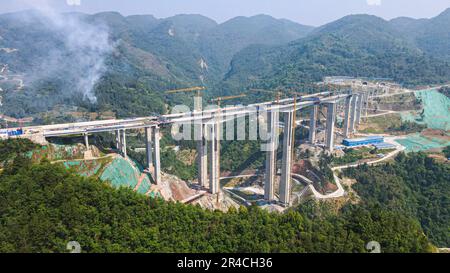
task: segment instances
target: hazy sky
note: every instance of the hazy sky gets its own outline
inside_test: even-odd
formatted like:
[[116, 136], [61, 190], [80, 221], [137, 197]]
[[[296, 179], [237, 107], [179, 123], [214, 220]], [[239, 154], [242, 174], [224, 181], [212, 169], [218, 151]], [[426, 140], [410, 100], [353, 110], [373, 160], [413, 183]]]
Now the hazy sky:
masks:
[[318, 26], [349, 14], [364, 13], [376, 15], [388, 19], [401, 16], [406, 16], [416, 18], [427, 18], [435, 16], [450, 6], [450, 0], [0, 0], [0, 13], [8, 12], [32, 8], [33, 6], [48, 5], [59, 11], [79, 11], [89, 13], [94, 13], [104, 11], [117, 11], [125, 15], [138, 14], [151, 14], [159, 18], [182, 13], [191, 13], [205, 15], [217, 21], [222, 22], [236, 16], [249, 16], [257, 14], [268, 14], [277, 18], [286, 18], [300, 23]]

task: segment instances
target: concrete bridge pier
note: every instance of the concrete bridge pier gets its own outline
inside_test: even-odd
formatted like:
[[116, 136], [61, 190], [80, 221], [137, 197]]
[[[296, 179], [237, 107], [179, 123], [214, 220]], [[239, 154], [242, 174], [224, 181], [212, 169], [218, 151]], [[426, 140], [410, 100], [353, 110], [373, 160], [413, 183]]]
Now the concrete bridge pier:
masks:
[[209, 133], [210, 139], [209, 157], [210, 165], [210, 174], [209, 172], [210, 177], [209, 181], [210, 185], [209, 188], [211, 194], [217, 194], [219, 191], [219, 145], [220, 141], [219, 136], [219, 127], [216, 123], [212, 123], [209, 127], [210, 127]]
[[268, 142], [266, 156], [266, 170], [265, 177], [264, 192], [265, 200], [269, 201], [273, 201], [275, 199], [274, 192], [275, 179], [277, 170], [276, 167], [276, 158], [278, 145], [278, 141], [279, 115], [279, 111], [272, 111], [268, 113], [268, 122], [267, 131], [270, 136]]
[[207, 129], [207, 125], [205, 124], [198, 124], [198, 128], [196, 130], [198, 134], [197, 147], [197, 160], [199, 169], [198, 172], [198, 180], [199, 184], [203, 187], [206, 188], [208, 184], [208, 169], [207, 171], [208, 166], [207, 151], [208, 151], [206, 137], [205, 137]]
[[87, 152], [88, 151], [90, 151], [89, 139], [89, 135], [86, 133], [84, 135], [84, 139]]
[[160, 129], [157, 125], [156, 127], [153, 127], [154, 134], [154, 140], [153, 138], [154, 144], [154, 179], [156, 184], [160, 184], [161, 182], [161, 172], [160, 153]]
[[349, 137], [349, 133], [350, 125], [349, 127], [350, 118], [350, 114], [351, 106], [352, 96], [348, 96], [345, 100], [344, 117], [343, 128], [343, 132], [344, 138], [348, 138]]
[[356, 124], [358, 124], [358, 126], [361, 122], [361, 118], [364, 102], [364, 93], [360, 93], [359, 95], [358, 93], [358, 104], [357, 109]]
[[280, 195], [280, 201], [283, 206], [290, 206], [290, 195], [291, 173], [292, 164], [293, 148], [293, 123], [295, 111], [288, 111], [290, 112], [285, 112], [284, 117], [285, 126], [284, 127], [283, 145], [282, 164], [281, 174], [280, 189], [279, 188]]
[[364, 111], [365, 109], [364, 114], [365, 112], [364, 116], [367, 117], [368, 113], [369, 103], [370, 92], [366, 92], [365, 95], [365, 101], [364, 106], [365, 104]]
[[[198, 181], [199, 185], [205, 188], [208, 186], [208, 175], [207, 142], [206, 138], [207, 132], [207, 125], [203, 123], [204, 122], [200, 119], [194, 122], [194, 139], [196, 142], [198, 171]], [[202, 97], [197, 95], [194, 99], [194, 117], [202, 117]]]
[[326, 103], [327, 109], [326, 132], [326, 147], [331, 153], [334, 149], [334, 129], [336, 117], [336, 102]]
[[351, 104], [350, 117], [350, 124], [349, 128], [350, 134], [352, 134], [356, 132], [355, 127], [357, 111], [357, 106], [359, 97], [358, 94], [354, 94], [352, 98]]
[[312, 145], [313, 144], [316, 142], [317, 122], [318, 114], [318, 109], [319, 105], [313, 105], [311, 108], [310, 118], [309, 141]]
[[124, 129], [122, 130], [120, 130], [121, 148], [122, 155], [125, 157], [127, 157], [127, 152], [126, 135], [126, 130]]
[[120, 145], [121, 147], [120, 136], [120, 132], [119, 130], [115, 130], [115, 146], [117, 150], [120, 150], [121, 149]]
[[154, 176], [154, 172], [153, 155], [153, 147], [152, 134], [152, 128], [150, 127], [146, 127], [145, 129], [145, 133], [146, 153], [146, 158], [147, 168], [148, 172], [152, 174], [152, 176]]

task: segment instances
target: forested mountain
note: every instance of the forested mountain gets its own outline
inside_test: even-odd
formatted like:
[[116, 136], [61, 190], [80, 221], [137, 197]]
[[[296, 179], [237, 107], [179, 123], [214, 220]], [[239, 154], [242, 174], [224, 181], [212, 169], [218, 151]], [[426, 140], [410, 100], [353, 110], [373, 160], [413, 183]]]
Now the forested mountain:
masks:
[[[25, 140], [0, 141], [1, 160], [6, 160], [4, 168], [0, 173], [0, 252], [66, 252], [66, 244], [75, 238], [80, 244], [83, 252], [161, 252], [194, 253], [217, 252], [221, 253], [280, 252], [302, 253], [307, 252], [366, 252], [366, 243], [375, 239], [380, 243], [382, 252], [429, 252], [434, 250], [415, 218], [400, 211], [378, 207], [370, 198], [365, 205], [347, 205], [337, 214], [325, 204], [308, 203], [282, 214], [268, 212], [255, 207], [232, 209], [227, 213], [205, 210], [197, 206], [169, 202], [144, 196], [125, 188], [115, 189], [97, 179], [81, 177], [68, 170], [61, 164], [53, 164], [45, 160], [33, 163], [23, 153], [36, 146]], [[421, 210], [423, 216], [434, 210]], [[433, 161], [430, 167], [439, 168]]]
[[254, 44], [271, 45], [280, 45], [297, 39], [305, 36], [314, 28], [295, 23], [288, 20], [278, 20], [270, 16], [264, 15], [258, 15], [251, 17], [237, 17], [225, 22], [210, 30], [202, 36], [201, 40], [200, 47], [211, 64], [219, 67], [221, 75], [225, 73], [229, 68], [229, 64], [232, 58], [236, 53], [250, 45]]
[[436, 82], [444, 82], [450, 80], [450, 63], [434, 57], [420, 49], [387, 21], [374, 16], [364, 15], [351, 15], [316, 29], [306, 37], [285, 45], [273, 47], [265, 46], [251, 46], [236, 54], [232, 62], [231, 69], [226, 78], [227, 88], [234, 88], [238, 86], [261, 86], [269, 88], [294, 86], [299, 82], [317, 81], [328, 75], [366, 76], [391, 78], [398, 82], [410, 85], [415, 84], [426, 84]]
[[[220, 24], [202, 15], [181, 15], [160, 19], [147, 15], [124, 16], [115, 12], [107, 12], [91, 15], [78, 13], [56, 14], [45, 14], [35, 11], [28, 11], [0, 15], [0, 84], [2, 100], [1, 112], [16, 117], [34, 115], [60, 107], [76, 106], [89, 111], [114, 111], [119, 117], [145, 115], [152, 112], [167, 112], [166, 104], [189, 103], [189, 95], [165, 96], [162, 90], [205, 84], [208, 88], [208, 97], [243, 92], [250, 86], [269, 88], [283, 87], [288, 88], [298, 87], [301, 82], [319, 81], [325, 76], [336, 75], [386, 77], [408, 85], [438, 83], [450, 80], [450, 56], [449, 47], [450, 9], [434, 18], [417, 20], [408, 18], [400, 18], [389, 21], [370, 15], [351, 15], [317, 28], [302, 25], [282, 19], [276, 19], [266, 15], [259, 15], [251, 17], [237, 17]], [[19, 86], [22, 79], [25, 85]]]
[[[149, 112], [164, 112], [164, 100], [160, 91], [173, 88], [220, 82], [227, 70], [233, 55], [250, 44], [280, 44], [304, 37], [311, 28], [288, 21], [275, 19], [269, 16], [239, 17], [219, 25], [215, 21], [200, 15], [179, 15], [162, 19], [157, 19], [150, 15], [123, 16], [115, 12], [107, 12], [91, 15], [78, 13], [56, 14], [44, 14], [33, 10], [23, 12], [0, 15], [0, 69], [7, 64], [9, 73], [23, 78], [26, 87], [19, 93], [10, 86], [2, 85], [6, 92], [3, 96], [3, 112], [13, 116], [22, 116], [51, 110], [55, 105], [80, 105], [92, 110], [114, 110], [119, 116], [142, 115]], [[76, 96], [77, 92], [84, 96]]]
[[435, 245], [442, 247], [447, 247], [450, 243], [450, 209], [449, 204], [450, 200], [450, 166], [447, 164], [438, 164], [431, 158], [424, 154], [415, 154], [409, 155], [399, 154], [393, 164], [385, 164], [375, 167], [361, 166], [357, 168], [350, 168], [345, 171], [345, 174], [356, 179], [358, 183], [355, 184], [354, 188], [361, 197], [365, 204], [372, 204], [378, 206], [382, 209], [388, 209], [393, 211], [397, 211], [405, 215], [409, 215], [417, 219], [421, 224], [426, 234]]
[[437, 57], [450, 59], [450, 8], [433, 18], [429, 19], [415, 19], [403, 17], [391, 20], [390, 22], [396, 29], [400, 31], [409, 39], [425, 52]]

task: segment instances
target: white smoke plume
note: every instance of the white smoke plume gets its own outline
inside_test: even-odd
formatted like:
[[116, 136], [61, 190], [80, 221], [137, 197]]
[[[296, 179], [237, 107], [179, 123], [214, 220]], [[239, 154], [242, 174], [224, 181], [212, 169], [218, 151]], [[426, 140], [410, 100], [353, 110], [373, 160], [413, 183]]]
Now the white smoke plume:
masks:
[[48, 1], [42, 0], [29, 1], [34, 9], [38, 11], [39, 15], [43, 17], [43, 21], [49, 30], [57, 34], [64, 44], [57, 48], [51, 48], [48, 53], [48, 57], [45, 62], [41, 66], [45, 71], [45, 76], [50, 76], [54, 72], [65, 73], [68, 79], [75, 81], [71, 85], [77, 91], [82, 93], [83, 99], [87, 99], [92, 103], [96, 103], [97, 99], [94, 92], [95, 85], [106, 70], [105, 63], [105, 58], [112, 52], [114, 47], [109, 38], [109, 33], [106, 26], [95, 23], [90, 23], [86, 22], [85, 17], [79, 14], [62, 14], [56, 11], [49, 5]]

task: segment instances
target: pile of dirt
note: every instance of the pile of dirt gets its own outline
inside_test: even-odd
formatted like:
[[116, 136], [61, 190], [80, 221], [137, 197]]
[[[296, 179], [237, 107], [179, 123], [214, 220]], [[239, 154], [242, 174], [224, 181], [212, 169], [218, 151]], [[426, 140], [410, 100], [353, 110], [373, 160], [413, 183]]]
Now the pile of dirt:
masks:
[[[186, 182], [173, 175], [162, 173], [162, 180], [160, 184], [156, 186], [157, 190], [164, 199], [168, 201], [182, 201], [194, 196], [201, 194], [205, 190], [197, 190], [190, 188]], [[236, 202], [232, 200], [229, 196], [222, 193], [218, 195], [213, 195], [208, 193], [204, 193], [201, 197], [191, 203], [192, 204], [197, 204], [206, 209], [227, 211], [231, 206], [238, 208], [239, 206]]]
[[201, 206], [203, 208], [211, 210], [220, 210], [226, 212], [232, 207], [239, 208], [240, 206], [239, 204], [234, 201], [229, 196], [225, 194], [213, 195], [209, 194], [205, 194], [199, 199], [193, 202], [192, 204], [197, 204]]
[[311, 162], [307, 160], [299, 160], [294, 164], [292, 168], [292, 172], [298, 174], [305, 176], [309, 175], [308, 174], [308, 170], [312, 169], [313, 168]]
[[328, 183], [325, 184], [323, 188], [323, 191], [326, 193], [330, 193], [336, 191], [338, 188], [337, 189], [337, 185], [333, 184], [328, 182]]
[[185, 182], [177, 177], [166, 173], [161, 173], [161, 182], [157, 185], [162, 197], [166, 200], [177, 201], [181, 201], [195, 194], [195, 190], [189, 188]]

